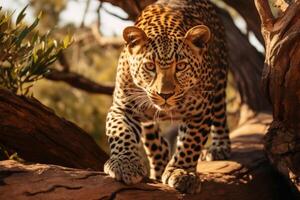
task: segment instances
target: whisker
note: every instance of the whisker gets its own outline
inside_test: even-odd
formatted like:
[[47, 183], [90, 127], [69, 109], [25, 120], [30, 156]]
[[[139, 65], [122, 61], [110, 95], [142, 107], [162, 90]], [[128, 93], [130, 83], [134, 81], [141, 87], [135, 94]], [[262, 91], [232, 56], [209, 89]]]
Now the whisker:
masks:
[[135, 104], [131, 107], [135, 108], [140, 111], [140, 107], [143, 103], [145, 100], [143, 98], [139, 100], [135, 102]]
[[154, 116], [154, 121], [158, 123], [159, 121], [160, 114], [160, 110], [158, 109], [157, 109]]
[[140, 108], [142, 111], [144, 107], [147, 102], [147, 99], [142, 99], [140, 103], [141, 104], [136, 107]]
[[173, 125], [174, 124], [173, 117], [173, 113], [171, 109], [169, 112], [171, 120], [171, 124]]

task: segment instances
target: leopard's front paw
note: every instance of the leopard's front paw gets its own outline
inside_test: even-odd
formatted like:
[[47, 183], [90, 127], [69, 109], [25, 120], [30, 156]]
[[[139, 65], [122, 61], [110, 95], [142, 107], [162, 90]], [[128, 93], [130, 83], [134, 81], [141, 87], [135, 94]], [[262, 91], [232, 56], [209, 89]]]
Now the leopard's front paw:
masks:
[[138, 158], [131, 159], [127, 156], [121, 155], [119, 156], [112, 157], [105, 163], [104, 167], [104, 171], [105, 173], [119, 181], [123, 181], [126, 184], [134, 184], [139, 182], [145, 177], [147, 173], [147, 169], [146, 169], [141, 160], [143, 159], [136, 157]]
[[203, 151], [201, 155], [201, 160], [206, 161], [226, 160], [230, 158], [231, 151], [230, 147], [218, 147], [212, 146], [208, 149]]
[[164, 184], [168, 184], [170, 186], [183, 193], [195, 194], [200, 192], [201, 190], [201, 182], [199, 177], [193, 172], [189, 172], [183, 169], [172, 167], [167, 167], [162, 176], [162, 181]]

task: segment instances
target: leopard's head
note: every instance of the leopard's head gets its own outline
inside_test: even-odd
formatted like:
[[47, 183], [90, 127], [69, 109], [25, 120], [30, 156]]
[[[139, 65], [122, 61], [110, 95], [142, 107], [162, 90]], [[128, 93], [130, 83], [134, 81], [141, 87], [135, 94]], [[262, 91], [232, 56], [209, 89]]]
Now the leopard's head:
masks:
[[209, 28], [204, 25], [198, 25], [188, 30], [183, 37], [178, 37], [170, 35], [157, 35], [154, 37], [148, 37], [143, 30], [134, 26], [131, 26], [124, 29], [123, 36], [126, 43], [126, 48], [128, 48], [128, 63], [130, 68], [130, 72], [134, 82], [138, 87], [146, 91], [147, 95], [157, 108], [161, 110], [169, 110], [175, 107], [182, 99], [186, 93], [200, 81], [205, 81], [203, 74], [207, 74], [202, 66], [211, 36]]

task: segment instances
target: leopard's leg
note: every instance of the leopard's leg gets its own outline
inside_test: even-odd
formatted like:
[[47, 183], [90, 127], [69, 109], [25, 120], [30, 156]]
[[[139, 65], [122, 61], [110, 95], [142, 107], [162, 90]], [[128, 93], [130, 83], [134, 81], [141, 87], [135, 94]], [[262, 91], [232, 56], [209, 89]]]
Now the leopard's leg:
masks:
[[212, 132], [211, 130], [212, 143], [211, 145], [202, 157], [201, 159], [204, 160], [208, 161], [219, 160], [224, 160], [229, 158], [230, 156], [231, 151], [231, 147], [227, 122], [226, 111], [226, 95], [225, 91], [226, 81], [225, 79], [220, 79], [219, 83], [217, 85], [217, 91], [213, 100], [213, 107], [212, 114], [213, 112]]
[[163, 174], [162, 179], [163, 183], [167, 184], [172, 187], [182, 192], [191, 194], [200, 192], [201, 188], [200, 178], [197, 176], [196, 169], [201, 150], [207, 140], [208, 134], [210, 133], [211, 121], [212, 123], [211, 114], [211, 106], [207, 106], [202, 106], [206, 108], [202, 111], [204, 112], [199, 111], [193, 115], [192, 119], [186, 120], [179, 128], [179, 132], [176, 151], [167, 166]]
[[150, 178], [153, 179], [160, 180], [163, 172], [165, 168], [169, 161], [170, 157], [169, 146], [167, 140], [163, 137], [159, 135], [160, 130], [158, 124], [154, 122], [148, 122], [142, 124], [142, 140], [150, 165]]
[[104, 172], [108, 174], [112, 177], [127, 184], [132, 184], [140, 182], [147, 174], [147, 170], [143, 163], [143, 160], [140, 154], [139, 149], [140, 135], [141, 131], [140, 122], [135, 119], [130, 115], [126, 113], [123, 109], [116, 106], [112, 106], [109, 112], [107, 117], [106, 128], [106, 135], [107, 135], [111, 151], [111, 155], [109, 160], [105, 163], [104, 168]]

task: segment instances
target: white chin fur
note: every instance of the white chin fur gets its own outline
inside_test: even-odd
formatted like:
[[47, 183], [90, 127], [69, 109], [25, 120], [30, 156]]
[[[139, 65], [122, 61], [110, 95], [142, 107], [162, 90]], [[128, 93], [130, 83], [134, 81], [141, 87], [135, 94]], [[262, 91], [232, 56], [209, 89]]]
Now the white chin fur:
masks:
[[161, 111], [162, 110], [163, 110], [161, 107], [155, 104], [154, 103], [155, 108], [156, 108]]

